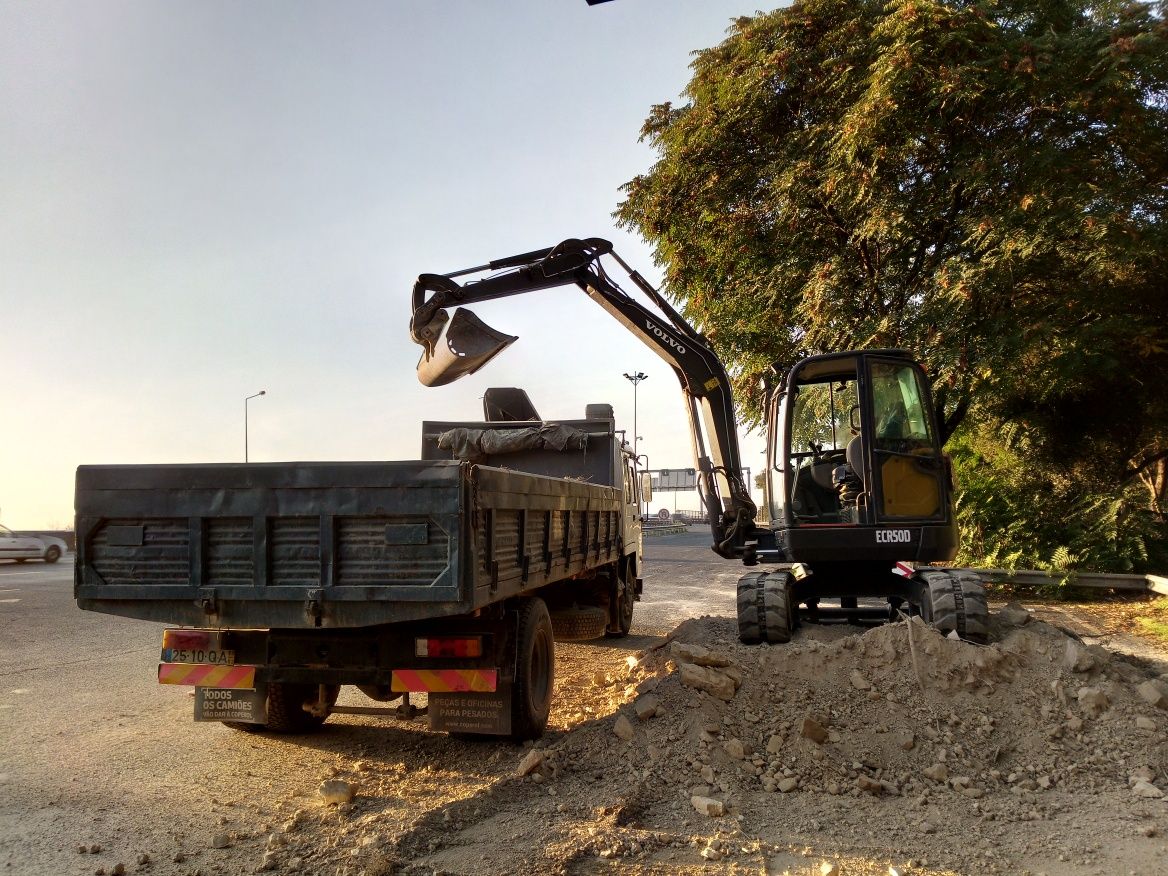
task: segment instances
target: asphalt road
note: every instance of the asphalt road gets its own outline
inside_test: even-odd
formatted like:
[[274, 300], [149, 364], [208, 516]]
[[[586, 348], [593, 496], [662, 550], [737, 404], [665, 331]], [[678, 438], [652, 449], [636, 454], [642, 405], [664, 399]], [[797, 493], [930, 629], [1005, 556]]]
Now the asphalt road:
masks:
[[[71, 557], [55, 565], [0, 563], [0, 866], [9, 874], [91, 874], [120, 860], [132, 866], [139, 851], [152, 855], [152, 872], [194, 872], [169, 862], [176, 849], [206, 848], [207, 837], [224, 828], [224, 807], [300, 782], [309, 790], [340, 756], [382, 745], [388, 734], [398, 746], [418, 733], [400, 723], [388, 730], [373, 717], [335, 716], [336, 730], [312, 742], [242, 734], [213, 723], [194, 723], [188, 689], [157, 685], [155, 678], [163, 625], [80, 611], [73, 604]], [[619, 644], [631, 651], [652, 644], [686, 618], [710, 614], [733, 616], [738, 566], [711, 554], [705, 533], [648, 538], [644, 599], [637, 607], [632, 637]], [[103, 845], [101, 855], [79, 854], [78, 846]], [[205, 873], [238, 873], [238, 869], [202, 866]], [[557, 646], [564, 660], [574, 656], [573, 645]], [[264, 818], [264, 809], [256, 802], [252, 807]]]

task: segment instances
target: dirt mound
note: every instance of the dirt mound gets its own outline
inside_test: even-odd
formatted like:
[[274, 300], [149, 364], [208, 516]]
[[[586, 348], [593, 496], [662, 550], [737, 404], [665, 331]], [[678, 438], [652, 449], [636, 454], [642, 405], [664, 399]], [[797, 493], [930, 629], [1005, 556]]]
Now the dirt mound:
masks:
[[[889, 863], [918, 872], [1081, 872], [1154, 871], [1168, 825], [1167, 780], [1168, 683], [1149, 669], [1081, 642], [1016, 610], [995, 618], [991, 644], [983, 647], [944, 637], [915, 619], [858, 633], [852, 628], [806, 629], [788, 646], [742, 646], [732, 619], [706, 618], [683, 623], [663, 645], [594, 673], [584, 683], [616, 710], [515, 752], [512, 775], [420, 818], [397, 835], [362, 844], [360, 824], [350, 825], [357, 851], [344, 864], [353, 872], [544, 873], [591, 872], [609, 859], [641, 872], [682, 872], [705, 866], [810, 872], [829, 859], [844, 873], [888, 873]], [[535, 860], [516, 858], [518, 848], [544, 850]]]

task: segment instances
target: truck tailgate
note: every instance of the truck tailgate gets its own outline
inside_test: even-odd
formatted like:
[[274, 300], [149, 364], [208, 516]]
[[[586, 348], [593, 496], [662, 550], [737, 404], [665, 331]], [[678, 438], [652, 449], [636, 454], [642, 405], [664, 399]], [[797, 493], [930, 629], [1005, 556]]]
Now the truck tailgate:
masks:
[[80, 608], [169, 623], [235, 628], [262, 627], [360, 626], [463, 613], [471, 609], [472, 584], [460, 579], [469, 540], [461, 525], [469, 498], [467, 463], [403, 461], [393, 462], [84, 466], [77, 468], [75, 596]]

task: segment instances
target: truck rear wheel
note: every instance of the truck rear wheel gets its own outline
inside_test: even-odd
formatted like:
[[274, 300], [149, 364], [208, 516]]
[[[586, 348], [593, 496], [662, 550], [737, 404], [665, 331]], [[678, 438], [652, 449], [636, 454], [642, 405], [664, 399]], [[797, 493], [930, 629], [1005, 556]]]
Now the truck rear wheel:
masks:
[[[268, 732], [284, 734], [309, 733], [320, 729], [328, 717], [314, 715], [305, 710], [303, 706], [317, 703], [319, 685], [272, 682], [268, 685], [266, 706], [267, 720], [265, 724], [255, 724], [236, 722], [222, 722], [229, 727], [254, 732]], [[338, 698], [340, 685], [332, 685], [326, 687], [326, 701], [330, 710]]]
[[613, 603], [615, 610], [615, 623], [607, 629], [607, 635], [612, 638], [623, 638], [629, 634], [632, 624], [636, 598], [636, 578], [632, 562], [626, 562], [624, 566], [624, 570], [622, 576], [613, 589]]
[[549, 612], [543, 600], [537, 597], [527, 597], [519, 601], [516, 672], [512, 692], [511, 739], [519, 741], [541, 737], [547, 724], [554, 685], [554, 636]]

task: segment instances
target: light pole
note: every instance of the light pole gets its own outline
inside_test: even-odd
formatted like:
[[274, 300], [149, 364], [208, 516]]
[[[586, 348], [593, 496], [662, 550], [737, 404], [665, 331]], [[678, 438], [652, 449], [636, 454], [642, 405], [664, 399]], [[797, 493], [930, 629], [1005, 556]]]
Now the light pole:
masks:
[[647, 378], [646, 374], [637, 370], [634, 374], [625, 373], [622, 375], [634, 385], [634, 425], [633, 434], [634, 438], [633, 445], [633, 455], [637, 456], [637, 442], [639, 438], [637, 431], [637, 389], [640, 382]]
[[266, 390], [261, 390], [261, 391], [245, 398], [245, 463], [249, 461], [248, 448], [248, 403], [251, 399], [266, 395]]

